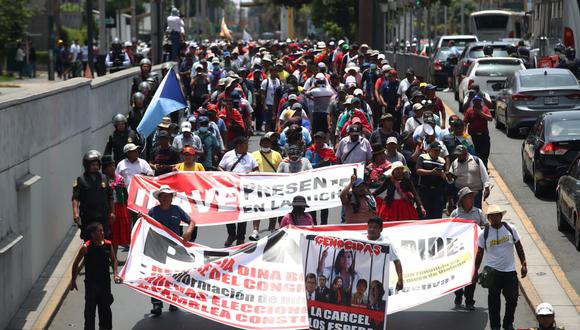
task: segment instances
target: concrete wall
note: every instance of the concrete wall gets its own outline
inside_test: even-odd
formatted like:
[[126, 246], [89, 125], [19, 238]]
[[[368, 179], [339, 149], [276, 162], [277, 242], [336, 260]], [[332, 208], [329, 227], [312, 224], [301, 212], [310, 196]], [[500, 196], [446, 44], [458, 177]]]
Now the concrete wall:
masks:
[[[82, 172], [81, 158], [85, 151], [91, 149], [104, 150], [106, 138], [112, 131], [111, 118], [117, 113], [127, 113], [132, 77], [138, 73], [138, 67], [91, 80], [79, 78], [53, 84], [46, 90], [11, 94], [0, 97], [0, 149], [2, 153], [0, 160], [0, 251], [21, 234], [23, 238], [17, 244], [0, 254], [0, 329], [5, 328], [72, 225], [71, 196], [73, 180]], [[29, 174], [40, 176], [40, 180], [27, 188], [17, 190], [17, 181]]]

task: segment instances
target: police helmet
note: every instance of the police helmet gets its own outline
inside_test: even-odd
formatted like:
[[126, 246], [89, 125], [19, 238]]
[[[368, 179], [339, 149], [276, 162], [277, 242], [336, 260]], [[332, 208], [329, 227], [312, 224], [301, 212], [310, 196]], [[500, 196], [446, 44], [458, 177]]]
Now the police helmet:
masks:
[[114, 116], [112, 121], [114, 125], [118, 124], [119, 123], [127, 123], [127, 119], [126, 116], [120, 113]]
[[145, 65], [149, 65], [151, 68], [152, 63], [151, 62], [148, 58], [144, 58], [140, 61], [139, 65], [141, 66]]
[[151, 86], [149, 82], [143, 81], [138, 86], [138, 91], [142, 93], [149, 92], [151, 91]]
[[121, 46], [121, 42], [119, 38], [114, 38], [112, 42], [112, 46], [119, 46], [119, 47]]
[[98, 161], [100, 165], [101, 161], [102, 156], [100, 152], [96, 150], [89, 150], [84, 154], [83, 159], [83, 167], [87, 170], [92, 162], [97, 161]]
[[493, 53], [493, 47], [490, 45], [486, 45], [483, 47], [483, 51], [484, 55], [489, 56], [491, 56]]
[[566, 48], [565, 47], [562, 43], [557, 43], [554, 48], [554, 51], [557, 53], [562, 53], [560, 54], [564, 53]]
[[132, 96], [133, 103], [134, 103], [138, 101], [144, 101], [145, 99], [145, 95], [140, 92], [135, 92]]
[[572, 47], [567, 47], [565, 51], [565, 54], [566, 58], [571, 60], [576, 58], [576, 52], [574, 48]]

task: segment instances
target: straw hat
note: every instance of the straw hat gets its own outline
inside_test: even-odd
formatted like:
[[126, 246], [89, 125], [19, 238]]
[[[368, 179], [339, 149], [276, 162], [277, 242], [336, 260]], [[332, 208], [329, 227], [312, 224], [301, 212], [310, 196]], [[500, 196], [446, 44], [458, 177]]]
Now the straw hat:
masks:
[[175, 196], [176, 192], [173, 190], [167, 185], [162, 185], [159, 189], [153, 192], [153, 196], [154, 198], [159, 199], [159, 195], [163, 193], [168, 194], [172, 194], [170, 195]]
[[487, 212], [486, 212], [488, 216], [492, 214], [496, 214], [501, 213], [502, 215], [502, 216], [506, 214], [507, 211], [502, 208], [498, 205], [496, 204], [492, 204], [487, 208]]
[[406, 166], [400, 161], [395, 161], [397, 162], [393, 162], [389, 168], [384, 172], [385, 176], [389, 177], [392, 176], [393, 171], [398, 168], [403, 168], [404, 170], [404, 172], [410, 172], [409, 168]]

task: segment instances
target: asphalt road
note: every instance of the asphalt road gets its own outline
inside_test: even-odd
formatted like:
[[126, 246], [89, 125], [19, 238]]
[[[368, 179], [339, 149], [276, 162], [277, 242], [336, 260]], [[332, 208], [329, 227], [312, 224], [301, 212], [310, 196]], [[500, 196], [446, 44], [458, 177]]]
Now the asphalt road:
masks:
[[[441, 329], [468, 330], [478, 330], [489, 329], [489, 321], [487, 311], [487, 291], [479, 286], [475, 291], [476, 311], [469, 312], [462, 310], [454, 310], [453, 300], [454, 295], [449, 295], [409, 310], [390, 315], [388, 319], [388, 329], [426, 329], [437, 330]], [[115, 301], [112, 306], [113, 312], [113, 325], [115, 329], [204, 329], [219, 330], [232, 328], [183, 311], [169, 312], [166, 305], [164, 311], [160, 317], [152, 318], [149, 313], [151, 306], [149, 298], [123, 285], [112, 284]], [[83, 320], [84, 296], [83, 273], [77, 280], [79, 291], [70, 292], [64, 301], [52, 323], [49, 329], [83, 329]], [[225, 226], [199, 228], [198, 243], [214, 247], [222, 247], [226, 237], [226, 231]], [[514, 326], [519, 329], [534, 326], [535, 317], [524, 297], [520, 295], [519, 303], [516, 313]], [[338, 208], [330, 211], [329, 223], [340, 223]], [[249, 150], [257, 150], [257, 138], [252, 138]], [[126, 252], [119, 251], [119, 260], [126, 260]], [[267, 222], [263, 220], [261, 229], [267, 228]], [[251, 233], [251, 224], [247, 225], [247, 235]]]
[[[576, 251], [573, 245], [573, 236], [572, 232], [564, 233], [559, 232], [556, 225], [556, 215], [555, 194], [553, 193], [541, 198], [535, 197], [530, 185], [523, 182], [521, 171], [521, 148], [524, 137], [512, 138], [507, 137], [504, 130], [495, 129], [492, 121], [489, 126], [491, 141], [491, 161], [507, 185], [534, 225], [537, 231], [560, 265], [577, 293], [580, 292], [580, 253]], [[458, 112], [457, 102], [453, 97], [453, 93], [437, 93], [442, 99], [454, 112]]]

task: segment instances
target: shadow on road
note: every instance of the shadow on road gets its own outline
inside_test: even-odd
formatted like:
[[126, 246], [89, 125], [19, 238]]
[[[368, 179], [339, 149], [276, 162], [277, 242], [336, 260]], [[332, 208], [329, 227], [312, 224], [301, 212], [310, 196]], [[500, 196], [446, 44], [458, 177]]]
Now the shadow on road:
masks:
[[204, 329], [219, 330], [238, 329], [233, 327], [227, 326], [207, 319], [185, 311], [168, 312], [167, 308], [168, 306], [164, 303], [164, 312], [158, 317], [152, 317], [148, 314], [144, 315], [144, 318], [134, 325], [133, 329], [145, 330], [174, 329], [176, 330], [181, 329]]
[[[416, 330], [425, 329], [432, 329], [436, 327], [440, 329], [452, 329], [459, 330], [486, 329], [488, 321], [488, 314], [486, 308], [478, 308], [473, 312], [463, 311], [404, 311], [389, 316], [387, 320], [387, 328], [395, 330], [400, 329], [412, 329]], [[429, 322], [424, 321], [429, 319]]]

